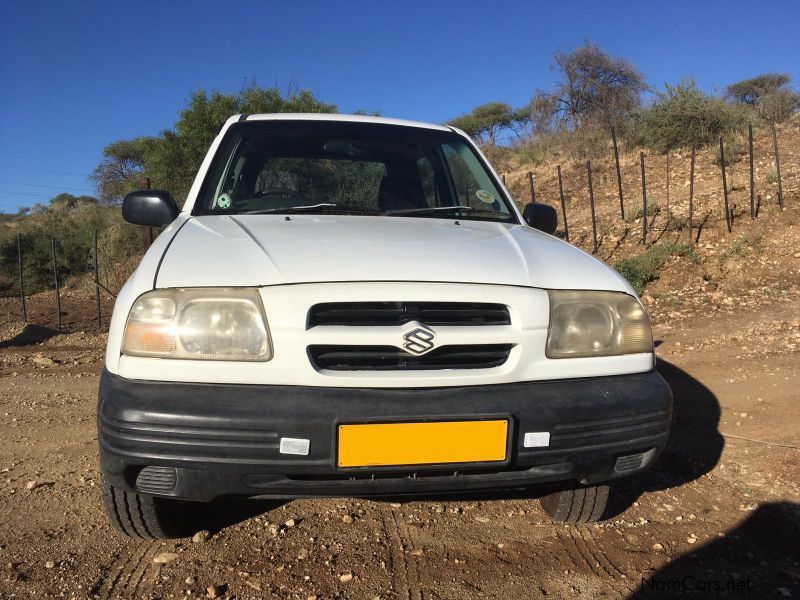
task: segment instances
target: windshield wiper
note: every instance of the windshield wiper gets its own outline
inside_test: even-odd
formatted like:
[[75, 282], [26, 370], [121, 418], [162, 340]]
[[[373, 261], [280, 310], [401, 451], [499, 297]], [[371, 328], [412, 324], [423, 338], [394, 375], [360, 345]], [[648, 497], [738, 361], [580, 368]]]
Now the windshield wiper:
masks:
[[279, 213], [297, 211], [302, 211], [323, 208], [336, 207], [336, 203], [319, 203], [312, 205], [305, 205], [289, 207], [279, 207], [267, 209], [259, 209], [239, 211], [238, 214], [262, 214]]
[[431, 207], [408, 209], [402, 209], [385, 211], [384, 214], [389, 216], [394, 215], [406, 215], [427, 214], [443, 212], [464, 211], [470, 212], [474, 210], [472, 207], [463, 205], [457, 205], [453, 206]]
[[339, 205], [335, 203], [320, 203], [312, 205], [305, 205], [289, 207], [279, 207], [267, 209], [260, 209], [239, 211], [237, 214], [287, 214], [318, 211], [323, 212], [334, 212], [354, 214], [376, 214], [375, 211], [370, 211], [362, 208], [344, 205]]

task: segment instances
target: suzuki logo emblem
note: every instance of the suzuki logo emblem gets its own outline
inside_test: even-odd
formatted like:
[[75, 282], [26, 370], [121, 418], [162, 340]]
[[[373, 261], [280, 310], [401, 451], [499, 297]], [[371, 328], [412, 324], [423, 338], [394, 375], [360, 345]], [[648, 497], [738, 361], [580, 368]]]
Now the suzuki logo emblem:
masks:
[[418, 355], [423, 354], [433, 349], [435, 335], [433, 331], [425, 327], [418, 327], [403, 335], [404, 342], [403, 348], [408, 352]]

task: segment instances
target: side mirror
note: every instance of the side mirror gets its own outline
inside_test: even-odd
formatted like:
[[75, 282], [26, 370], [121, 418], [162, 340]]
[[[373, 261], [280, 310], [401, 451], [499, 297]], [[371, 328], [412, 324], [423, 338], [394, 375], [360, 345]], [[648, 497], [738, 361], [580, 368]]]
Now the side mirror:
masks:
[[548, 205], [537, 203], [530, 203], [525, 206], [523, 210], [523, 218], [528, 225], [549, 234], [554, 234], [557, 229], [557, 211], [552, 207]]
[[157, 227], [171, 223], [179, 214], [178, 208], [173, 198], [166, 190], [139, 190], [127, 194], [123, 201], [122, 212], [124, 220], [132, 224]]

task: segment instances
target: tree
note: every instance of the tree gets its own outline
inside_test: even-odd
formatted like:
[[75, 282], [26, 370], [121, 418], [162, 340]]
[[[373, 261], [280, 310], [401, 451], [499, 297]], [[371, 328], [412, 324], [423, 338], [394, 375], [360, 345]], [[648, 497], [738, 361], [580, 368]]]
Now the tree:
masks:
[[720, 136], [736, 131], [743, 123], [742, 115], [732, 107], [722, 100], [708, 95], [699, 90], [693, 80], [685, 80], [674, 86], [666, 85], [664, 92], [659, 92], [651, 105], [640, 110], [632, 116], [625, 128], [626, 141], [632, 145], [644, 145], [662, 154], [678, 148], [699, 148], [718, 141]]
[[560, 77], [552, 92], [536, 91], [531, 104], [531, 120], [536, 130], [541, 131], [550, 130], [559, 126], [574, 130], [592, 126], [609, 128], [640, 105], [641, 93], [647, 89], [643, 76], [627, 60], [611, 57], [596, 45], [588, 42], [568, 53], [556, 52], [554, 67]]
[[728, 86], [725, 91], [725, 97], [733, 102], [755, 108], [756, 114], [769, 124], [779, 123], [788, 119], [800, 106], [800, 95], [790, 88], [791, 77], [787, 74], [777, 73], [768, 73], [734, 83]]
[[739, 103], [753, 106], [757, 105], [764, 96], [786, 88], [790, 82], [790, 78], [788, 74], [774, 73], [767, 73], [728, 85], [725, 90], [725, 97], [730, 100]]
[[510, 105], [500, 102], [492, 102], [475, 107], [471, 112], [449, 120], [447, 124], [460, 129], [474, 139], [496, 145], [500, 134], [504, 130], [510, 130], [519, 136], [519, 130], [529, 119], [529, 110], [524, 107], [520, 109], [513, 109]]
[[140, 137], [130, 140], [121, 140], [111, 143], [103, 149], [103, 158], [100, 163], [93, 171], [90, 177], [95, 184], [100, 201], [104, 204], [111, 205], [119, 204], [127, 193], [138, 189], [144, 173], [145, 155], [148, 149], [158, 142], [153, 137]]
[[762, 96], [759, 100], [757, 107], [758, 115], [768, 123], [772, 125], [786, 121], [800, 108], [800, 94], [790, 89], [778, 89]]
[[103, 201], [109, 203], [119, 202], [126, 193], [137, 188], [142, 177], [146, 176], [151, 179], [153, 187], [162, 188], [171, 192], [179, 202], [187, 195], [193, 180], [208, 149], [224, 122], [231, 116], [238, 113], [325, 112], [336, 112], [336, 106], [319, 100], [308, 90], [290, 90], [284, 96], [278, 88], [261, 88], [253, 84], [237, 94], [226, 94], [216, 91], [209, 94], [202, 90], [194, 92], [172, 128], [164, 130], [157, 137], [143, 137], [115, 142], [105, 148], [103, 159], [94, 172], [93, 177]]

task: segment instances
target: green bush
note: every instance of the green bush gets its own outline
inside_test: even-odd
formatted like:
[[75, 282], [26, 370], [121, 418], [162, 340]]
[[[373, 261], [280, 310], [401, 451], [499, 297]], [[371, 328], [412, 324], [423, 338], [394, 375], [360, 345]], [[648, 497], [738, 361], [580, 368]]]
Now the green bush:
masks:
[[615, 266], [616, 270], [627, 279], [637, 292], [641, 294], [647, 284], [658, 279], [660, 270], [671, 256], [685, 256], [694, 262], [699, 262], [700, 258], [696, 251], [688, 243], [664, 242], [652, 246], [643, 252], [635, 256], [621, 260]]
[[[653, 197], [648, 197], [647, 206], [647, 217], [650, 218], [659, 215], [661, 212], [661, 208], [657, 199]], [[625, 221], [630, 223], [638, 220], [643, 217], [643, 212], [641, 204], [641, 202], [634, 212], [628, 211], [625, 216]]]
[[[743, 156], [745, 153], [745, 147], [743, 141], [735, 137], [730, 140], [723, 140], [723, 144], [725, 164], [726, 167], [742, 160]], [[714, 157], [713, 161], [716, 166], [721, 166], [722, 162], [722, 158], [718, 142], [715, 147]]]
[[[26, 294], [54, 288], [51, 237], [55, 239], [57, 255], [59, 279], [61, 283], [79, 278], [93, 269], [93, 237], [95, 228], [99, 233], [101, 250], [99, 254], [101, 265], [110, 268], [127, 262], [129, 258], [142, 252], [142, 229], [124, 224], [119, 209], [103, 207], [93, 203], [84, 203], [72, 206], [51, 203], [49, 207], [38, 207], [36, 211], [25, 217], [19, 217], [0, 223], [0, 293], [18, 293], [17, 235], [20, 236], [23, 255], [25, 286]], [[108, 236], [110, 230], [114, 230], [115, 242], [103, 247], [103, 238]]]
[[627, 146], [645, 146], [659, 153], [665, 153], [680, 148], [704, 147], [719, 141], [720, 136], [726, 136], [738, 131], [745, 123], [745, 112], [739, 107], [733, 106], [720, 99], [706, 94], [699, 90], [693, 81], [687, 80], [675, 86], [667, 85], [664, 92], [658, 92], [656, 99], [651, 105], [634, 113], [626, 123], [622, 133]]

